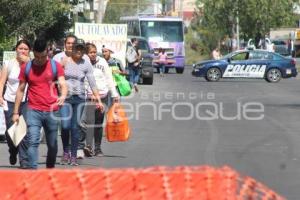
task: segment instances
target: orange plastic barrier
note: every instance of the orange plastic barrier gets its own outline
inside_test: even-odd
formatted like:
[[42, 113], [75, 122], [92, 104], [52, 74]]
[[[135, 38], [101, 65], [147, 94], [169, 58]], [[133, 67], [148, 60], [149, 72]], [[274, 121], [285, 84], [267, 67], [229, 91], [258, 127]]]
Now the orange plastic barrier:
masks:
[[103, 169], [85, 170], [81, 169], [67, 170], [53, 169], [55, 170], [42, 170], [32, 171], [28, 170], [12, 171], [0, 171], [0, 200], [63, 200], [67, 199], [76, 200], [99, 200], [103, 199], [108, 200], [149, 200], [242, 200], [281, 200], [285, 199], [253, 179], [248, 177], [243, 178], [236, 172], [228, 167], [218, 168], [204, 166], [202, 167], [179, 167], [173, 168], [161, 167], [157, 167], [142, 169], [117, 169], [107, 170]]

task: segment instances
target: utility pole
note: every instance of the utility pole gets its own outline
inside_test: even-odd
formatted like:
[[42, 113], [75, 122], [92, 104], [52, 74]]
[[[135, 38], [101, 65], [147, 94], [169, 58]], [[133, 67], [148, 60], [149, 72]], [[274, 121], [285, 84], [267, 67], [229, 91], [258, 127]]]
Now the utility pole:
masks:
[[184, 18], [183, 17], [183, 1], [180, 1], [180, 17]]
[[104, 0], [93, 0], [97, 2], [96, 6], [97, 6], [96, 10], [95, 21], [97, 23], [102, 23], [104, 14]]
[[239, 24], [239, 0], [238, 0], [236, 6], [237, 4], [236, 17], [236, 33], [237, 39], [236, 37], [237, 41], [237, 48], [239, 51], [240, 47], [240, 39]]
[[172, 8], [173, 12], [175, 12], [176, 4], [175, 6], [176, 0], [173, 0], [173, 4], [172, 2], [173, 5], [172, 6], [173, 10]]
[[240, 49], [240, 39], [239, 24], [239, 20], [238, 13], [237, 11], [236, 24], [237, 22], [236, 27], [237, 41], [237, 49]]

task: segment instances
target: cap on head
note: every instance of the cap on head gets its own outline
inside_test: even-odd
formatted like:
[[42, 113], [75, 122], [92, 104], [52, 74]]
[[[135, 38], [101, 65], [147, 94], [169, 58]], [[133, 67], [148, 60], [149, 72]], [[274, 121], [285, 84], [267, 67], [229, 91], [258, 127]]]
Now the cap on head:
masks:
[[74, 50], [86, 51], [85, 50], [85, 45], [84, 40], [80, 39], [79, 38], [75, 44], [74, 42], [73, 49]]
[[114, 53], [113, 48], [112, 50], [111, 46], [107, 45], [103, 45], [102, 48], [102, 50], [107, 50], [111, 52], [112, 53]]

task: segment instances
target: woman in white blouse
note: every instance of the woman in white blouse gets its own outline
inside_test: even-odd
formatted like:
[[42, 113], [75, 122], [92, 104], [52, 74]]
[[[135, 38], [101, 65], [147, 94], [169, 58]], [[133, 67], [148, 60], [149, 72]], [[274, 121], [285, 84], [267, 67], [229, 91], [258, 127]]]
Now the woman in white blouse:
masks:
[[[3, 68], [1, 72], [0, 85], [0, 106], [3, 106], [5, 113], [6, 125], [7, 129], [13, 124], [12, 119], [15, 99], [16, 97], [16, 93], [19, 83], [19, 78], [20, 69], [21, 65], [25, 65], [30, 59], [29, 55], [30, 49], [30, 43], [26, 40], [21, 40], [17, 42], [15, 49], [16, 51], [16, 57], [13, 59], [8, 61], [3, 64]], [[16, 148], [6, 130], [6, 138], [9, 149], [10, 154], [9, 159], [11, 165], [15, 165], [17, 161], [17, 156], [19, 153], [19, 160], [21, 168], [26, 168], [27, 164], [26, 141], [22, 140]], [[18, 114], [25, 116], [26, 108], [27, 110], [26, 100], [27, 96], [25, 94]], [[6, 86], [4, 95], [3, 95], [4, 86]]]
[[[95, 103], [94, 97], [89, 87], [87, 87], [87, 102], [85, 108], [85, 113], [82, 122], [84, 126], [82, 127], [83, 131], [86, 136], [86, 146], [84, 150], [85, 155], [89, 157], [92, 156], [103, 156], [101, 145], [102, 138], [103, 132], [103, 124], [105, 113], [98, 110]], [[93, 67], [93, 75], [94, 75], [101, 99], [101, 101], [109, 107], [108, 103], [108, 99], [112, 98], [114, 103], [119, 101], [119, 95], [116, 89], [113, 79], [112, 75], [112, 71], [108, 64], [106, 60], [97, 55], [97, 49], [95, 45], [91, 43], [86, 43], [86, 52], [90, 60]]]

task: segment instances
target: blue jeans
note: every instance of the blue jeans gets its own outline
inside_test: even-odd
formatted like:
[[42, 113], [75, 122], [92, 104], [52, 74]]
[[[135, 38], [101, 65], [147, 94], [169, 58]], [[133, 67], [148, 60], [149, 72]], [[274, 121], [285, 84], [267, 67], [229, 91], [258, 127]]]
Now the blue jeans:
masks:
[[42, 127], [44, 128], [47, 146], [48, 148], [46, 164], [46, 168], [54, 168], [55, 166], [57, 151], [57, 141], [58, 123], [59, 111], [48, 112], [28, 109], [27, 114], [27, 130], [26, 141], [28, 145], [27, 153], [28, 155], [28, 167], [31, 168], [36, 169], [38, 165], [38, 148], [40, 141], [40, 132]]
[[[7, 131], [6, 130], [5, 134], [7, 142], [9, 148], [9, 152], [11, 155], [15, 155], [19, 153], [19, 159], [20, 165], [22, 168], [26, 168], [28, 160], [27, 159], [27, 154], [26, 150], [27, 146], [25, 139], [25, 138], [21, 141], [17, 147], [15, 147]], [[11, 102], [7, 102], [8, 108], [8, 110], [4, 112], [5, 114], [6, 125], [7, 129], [11, 126], [13, 125], [13, 124], [12, 120], [14, 107], [15, 103]], [[23, 102], [22, 102], [20, 106], [20, 115], [23, 115], [24, 119], [26, 120], [27, 103]]]
[[65, 104], [61, 107], [60, 111], [61, 119], [61, 129], [62, 127], [61, 136], [63, 145], [63, 149], [64, 153], [68, 153], [69, 151], [69, 136], [71, 132], [71, 157], [77, 157], [77, 152], [80, 134], [80, 124], [83, 111], [85, 103], [85, 99], [82, 98], [77, 95], [73, 95], [66, 99]]
[[138, 67], [130, 66], [128, 68], [129, 70], [130, 82], [132, 86], [135, 84], [137, 84], [139, 80], [139, 69]]
[[161, 74], [165, 73], [165, 64], [161, 63], [159, 65], [160, 72]]

